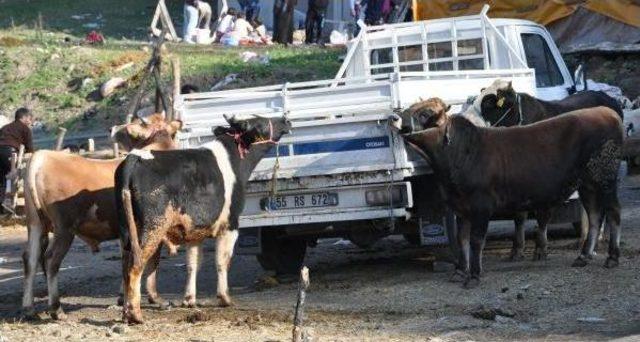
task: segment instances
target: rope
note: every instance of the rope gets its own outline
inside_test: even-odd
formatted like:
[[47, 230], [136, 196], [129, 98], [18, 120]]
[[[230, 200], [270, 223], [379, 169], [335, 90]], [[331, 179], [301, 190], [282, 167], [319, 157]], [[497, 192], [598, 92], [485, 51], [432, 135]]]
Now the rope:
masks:
[[[523, 119], [522, 111], [522, 107], [520, 99], [520, 95], [516, 92], [516, 101], [518, 105], [519, 117], [518, 125], [522, 125]], [[516, 105], [514, 105], [502, 115], [502, 117], [493, 124], [492, 123], [492, 127], [495, 127], [506, 118], [508, 114], [512, 111], [515, 106]]]
[[276, 159], [273, 167], [271, 184], [270, 197], [272, 198], [276, 196], [277, 194], [277, 174], [280, 167], [279, 156], [279, 148], [280, 144], [278, 141], [275, 146], [276, 150]]

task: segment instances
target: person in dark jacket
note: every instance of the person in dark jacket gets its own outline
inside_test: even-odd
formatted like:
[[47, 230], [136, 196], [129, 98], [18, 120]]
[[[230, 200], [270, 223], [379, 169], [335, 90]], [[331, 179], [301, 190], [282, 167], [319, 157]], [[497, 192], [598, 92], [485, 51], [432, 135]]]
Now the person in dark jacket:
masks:
[[308, 4], [308, 8], [306, 16], [305, 28], [306, 34], [305, 42], [308, 44], [316, 43], [321, 44], [322, 40], [323, 31], [325, 18], [329, 1], [327, 0], [309, 0]]
[[294, 10], [298, 0], [276, 0], [274, 3], [274, 30], [273, 41], [278, 43], [289, 44], [293, 42], [294, 20]]
[[385, 0], [366, 0], [362, 3], [366, 3], [365, 14], [365, 24], [369, 26], [374, 25], [379, 25], [383, 23], [383, 5]]
[[15, 113], [15, 120], [11, 123], [6, 125], [0, 129], [0, 213], [6, 213], [3, 205], [6, 192], [6, 177], [11, 171], [11, 160], [12, 154], [18, 152], [20, 145], [25, 145], [25, 153], [29, 153], [33, 152], [33, 142], [31, 128], [33, 116], [29, 110], [25, 108], [19, 108]]

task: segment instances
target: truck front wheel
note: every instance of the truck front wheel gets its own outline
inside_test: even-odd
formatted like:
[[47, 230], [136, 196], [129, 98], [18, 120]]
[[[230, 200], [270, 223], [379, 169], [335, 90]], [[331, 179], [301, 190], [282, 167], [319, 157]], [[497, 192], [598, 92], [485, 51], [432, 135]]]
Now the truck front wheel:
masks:
[[301, 238], [294, 238], [288, 237], [282, 232], [275, 229], [263, 229], [261, 233], [261, 243], [262, 249], [260, 254], [256, 255], [258, 261], [265, 270], [269, 270], [276, 271], [276, 274], [297, 274], [302, 266], [306, 252], [307, 244], [306, 240]]

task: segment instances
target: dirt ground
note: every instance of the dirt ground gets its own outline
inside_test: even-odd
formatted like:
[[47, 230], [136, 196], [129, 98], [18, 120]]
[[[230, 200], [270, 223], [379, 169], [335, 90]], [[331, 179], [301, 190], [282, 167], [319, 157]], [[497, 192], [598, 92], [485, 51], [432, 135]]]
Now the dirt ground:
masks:
[[[488, 244], [485, 256], [485, 271], [480, 288], [469, 290], [448, 282], [449, 268], [440, 264], [433, 266], [433, 260], [443, 251], [412, 247], [400, 238], [387, 238], [366, 252], [342, 240], [324, 240], [315, 248], [309, 250], [306, 263], [310, 268], [311, 286], [307, 296], [306, 325], [315, 341], [378, 340], [413, 341], [505, 341], [510, 340], [545, 341], [604, 340], [635, 341], [640, 340], [640, 202], [640, 176], [628, 176], [622, 182], [620, 195], [623, 206], [623, 254], [619, 268], [611, 270], [603, 268], [605, 249], [601, 247], [595, 260], [585, 268], [573, 268], [569, 266], [576, 256], [574, 237], [553, 238], [548, 261], [504, 262], [510, 242], [495, 237]], [[122, 325], [120, 308], [115, 305], [120, 282], [119, 253], [117, 243], [105, 243], [100, 253], [92, 255], [82, 242], [76, 240], [59, 273], [63, 305], [69, 316], [66, 322], [53, 322], [46, 313], [46, 287], [42, 274], [37, 277], [36, 295], [37, 309], [42, 312], [38, 322], [22, 322], [19, 317], [22, 288], [22, 266], [20, 256], [26, 233], [23, 226], [0, 227], [0, 341], [45, 340], [104, 340], [243, 341], [290, 341], [297, 282], [264, 282], [273, 279], [263, 272], [253, 256], [235, 256], [230, 274], [231, 292], [237, 304], [231, 308], [219, 308], [214, 305], [215, 276], [211, 241], [205, 245], [205, 260], [198, 278], [200, 309], [171, 308], [163, 310], [151, 305], [142, 306], [147, 323], [139, 326]], [[180, 300], [185, 278], [184, 252], [177, 256], [163, 258], [160, 266], [159, 291], [169, 300]], [[532, 240], [528, 238], [528, 258], [532, 249]]]

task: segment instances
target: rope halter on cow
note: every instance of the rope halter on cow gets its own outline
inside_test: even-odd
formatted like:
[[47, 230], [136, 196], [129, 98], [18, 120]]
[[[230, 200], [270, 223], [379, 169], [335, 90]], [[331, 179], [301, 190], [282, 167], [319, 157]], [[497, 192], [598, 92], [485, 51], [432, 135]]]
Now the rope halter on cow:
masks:
[[255, 142], [248, 144], [244, 141], [243, 137], [246, 132], [241, 132], [235, 131], [232, 133], [227, 133], [227, 135], [233, 137], [237, 145], [238, 151], [241, 159], [244, 159], [251, 145], [264, 144], [266, 143], [277, 144], [277, 142], [273, 140], [273, 124], [271, 120], [268, 120], [269, 124], [269, 138], [261, 137], [263, 136], [258, 136]]
[[507, 117], [510, 112], [514, 109], [517, 104], [518, 108], [518, 121], [517, 125], [522, 125], [523, 121], [522, 106], [519, 93], [516, 93], [516, 103], [510, 108], [501, 116], [499, 120], [497, 120], [493, 125], [492, 123], [492, 127], [495, 127]]

